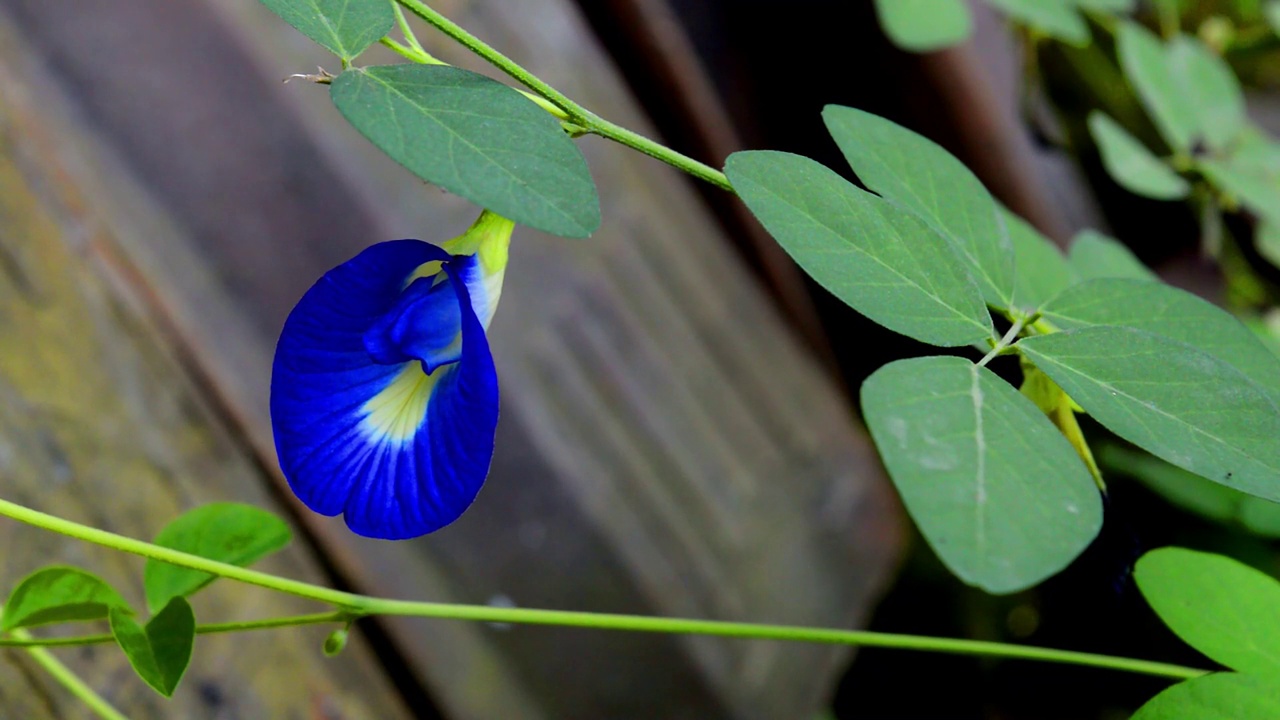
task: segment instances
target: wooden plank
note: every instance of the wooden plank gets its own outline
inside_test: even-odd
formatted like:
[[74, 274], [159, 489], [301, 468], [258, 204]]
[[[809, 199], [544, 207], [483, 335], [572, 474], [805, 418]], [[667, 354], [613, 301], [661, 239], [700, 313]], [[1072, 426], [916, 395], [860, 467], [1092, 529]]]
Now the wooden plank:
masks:
[[[449, 529], [417, 541], [391, 544], [354, 538], [337, 520], [302, 516], [340, 568], [362, 590], [404, 597], [855, 626], [874, 603], [901, 547], [900, 516], [865, 436], [853, 426], [847, 401], [797, 343], [680, 176], [646, 158], [591, 138], [582, 143], [604, 194], [605, 227], [588, 243], [518, 232], [503, 305], [491, 333], [503, 385], [504, 415], [490, 483], [471, 512]], [[145, 289], [268, 465], [272, 462], [266, 393], [273, 337], [290, 305], [324, 269], [374, 240], [410, 236], [439, 241], [464, 228], [476, 211], [457, 198], [424, 188], [344, 126], [319, 87], [277, 85], [278, 78], [331, 62], [253, 2], [218, 0], [213, 18], [203, 3], [120, 0], [107, 9], [23, 0], [5, 0], [75, 103], [71, 113], [96, 127], [103, 138], [80, 162], [137, 181], [101, 186], [95, 211], [114, 218], [159, 205], [171, 225], [115, 238], [134, 285]], [[847, 652], [835, 648], [397, 620], [386, 625], [450, 717], [764, 718], [806, 716], [822, 704]], [[567, 0], [512, 2], [439, 2], [436, 6], [608, 117], [645, 130], [643, 119]], [[478, 67], [424, 30], [443, 57]], [[218, 68], [217, 82], [194, 82], [210, 68]], [[101, 57], [113, 57], [112, 73], [101, 73]]]
[[[173, 348], [172, 339], [148, 316], [146, 304], [111, 266], [112, 233], [129, 230], [104, 224], [90, 209], [80, 187], [42, 150], [48, 109], [28, 102], [27, 76], [14, 56], [23, 52], [9, 29], [0, 23], [0, 73], [6, 78], [0, 89], [0, 486], [8, 499], [117, 532], [147, 538], [180, 511], [208, 501], [232, 499], [278, 510], [254, 458], [209, 406]], [[296, 717], [303, 713], [346, 718], [400, 718], [409, 716], [358, 634], [342, 656], [326, 660], [319, 651], [328, 627], [199, 637], [191, 667], [172, 701], [165, 701], [135, 677], [119, 650], [110, 645], [58, 651], [58, 655], [129, 717]], [[141, 560], [6, 520], [0, 522], [0, 587], [6, 593], [24, 574], [54, 561], [82, 566], [109, 579], [135, 607], [142, 607]], [[0, 716], [16, 718], [86, 718], [87, 711], [17, 650], [0, 654]], [[194, 598], [197, 616], [204, 621], [234, 621], [317, 610], [311, 602], [217, 582]], [[317, 582], [325, 577], [305, 544], [297, 544], [260, 565], [263, 569]]]

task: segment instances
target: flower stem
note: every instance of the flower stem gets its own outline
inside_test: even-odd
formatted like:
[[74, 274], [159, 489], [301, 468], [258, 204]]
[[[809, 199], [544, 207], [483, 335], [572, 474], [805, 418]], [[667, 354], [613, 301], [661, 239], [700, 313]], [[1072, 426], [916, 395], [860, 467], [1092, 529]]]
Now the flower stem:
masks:
[[399, 4], [520, 83], [564, 112], [570, 122], [590, 133], [599, 135], [636, 150], [668, 164], [693, 176], [732, 193], [733, 189], [724, 173], [706, 164], [679, 153], [635, 132], [603, 119], [572, 100], [494, 48], [485, 43], [420, 0], [395, 0]]
[[[353, 617], [352, 613], [341, 611], [328, 612], [270, 618], [258, 620], [202, 624], [195, 627], [195, 634], [199, 635], [238, 632], [329, 623], [344, 623], [350, 621]], [[115, 638], [109, 633], [75, 636], [46, 638], [33, 636], [27, 632], [15, 631], [12, 638], [0, 637], [0, 647], [62, 647], [101, 644], [113, 642]]]
[[384, 599], [343, 592], [203, 558], [65, 520], [0, 499], [0, 515], [92, 543], [289, 594], [339, 606], [337, 613], [302, 616], [219, 626], [229, 631], [295, 624], [343, 619], [372, 615], [392, 615], [502, 623], [542, 625], [643, 632], [704, 635], [746, 639], [760, 639], [889, 648], [1082, 665], [1183, 680], [1205, 674], [1204, 670], [1177, 665], [1088, 653], [980, 641], [821, 628], [520, 608], [511, 608]]

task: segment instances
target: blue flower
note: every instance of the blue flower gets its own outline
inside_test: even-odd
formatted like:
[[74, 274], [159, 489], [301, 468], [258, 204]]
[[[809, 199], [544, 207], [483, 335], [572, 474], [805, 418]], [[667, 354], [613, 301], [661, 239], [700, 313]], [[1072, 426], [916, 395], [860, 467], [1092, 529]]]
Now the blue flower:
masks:
[[498, 381], [485, 332], [496, 308], [506, 264], [512, 222], [487, 212], [465, 234], [439, 247], [412, 239], [378, 243], [326, 274], [306, 293], [288, 317], [276, 348], [271, 386], [271, 415], [279, 463], [295, 494], [313, 511], [330, 516], [342, 513], [349, 528], [362, 536], [400, 540], [432, 532], [454, 521], [475, 500], [490, 466], [499, 411]]

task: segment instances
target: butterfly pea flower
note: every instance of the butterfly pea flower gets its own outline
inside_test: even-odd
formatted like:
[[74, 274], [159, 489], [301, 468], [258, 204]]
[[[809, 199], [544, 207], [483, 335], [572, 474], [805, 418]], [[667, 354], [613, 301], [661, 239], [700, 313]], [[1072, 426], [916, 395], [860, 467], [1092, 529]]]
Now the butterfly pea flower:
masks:
[[466, 233], [438, 247], [415, 239], [378, 243], [327, 273], [311, 287], [288, 316], [275, 351], [269, 406], [280, 465], [294, 493], [310, 510], [329, 516], [340, 514], [356, 534], [383, 539], [403, 539], [426, 534], [451, 523], [473, 502], [489, 471], [499, 410], [498, 382], [485, 331], [498, 305], [513, 223], [486, 211]]

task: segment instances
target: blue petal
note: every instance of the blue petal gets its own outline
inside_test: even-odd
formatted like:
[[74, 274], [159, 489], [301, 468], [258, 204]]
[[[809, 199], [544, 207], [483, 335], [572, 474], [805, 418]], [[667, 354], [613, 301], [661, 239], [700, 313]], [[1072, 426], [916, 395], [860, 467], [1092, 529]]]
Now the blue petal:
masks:
[[381, 363], [400, 363], [415, 359], [421, 360], [426, 370], [431, 372], [441, 365], [457, 361], [460, 357], [460, 307], [450, 279], [434, 276], [417, 279], [406, 289], [394, 308], [376, 323], [365, 335], [365, 345], [374, 361]]
[[[295, 494], [311, 509], [326, 516], [343, 513], [348, 526], [359, 535], [400, 540], [431, 532], [452, 522], [471, 504], [484, 481], [491, 460], [498, 413], [498, 385], [492, 357], [465, 283], [455, 279], [474, 271], [475, 257], [451, 257], [440, 248], [416, 241], [395, 241], [376, 245], [327, 274], [308, 291], [287, 320], [276, 351], [271, 390], [271, 412], [280, 464]], [[424, 369], [423, 357], [388, 363], [394, 349], [409, 356], [416, 343], [381, 345], [383, 363], [375, 359], [366, 344], [372, 329], [405, 321], [403, 337], [439, 339], [433, 329], [409, 327], [434, 317], [449, 317], [433, 287], [449, 288], [453, 298], [461, 344], [457, 362]], [[432, 278], [419, 279], [405, 289], [419, 267], [429, 261], [443, 261], [447, 281], [431, 286]]]

